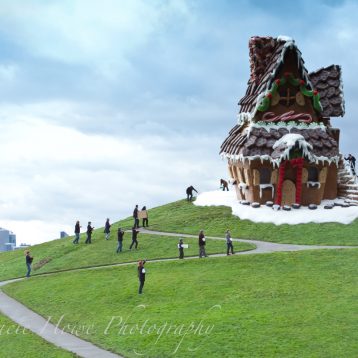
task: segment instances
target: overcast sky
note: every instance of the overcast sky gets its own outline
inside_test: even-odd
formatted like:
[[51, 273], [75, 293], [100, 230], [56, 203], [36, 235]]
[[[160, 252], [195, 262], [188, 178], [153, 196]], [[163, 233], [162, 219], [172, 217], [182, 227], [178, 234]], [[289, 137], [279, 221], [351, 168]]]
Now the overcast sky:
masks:
[[333, 64], [342, 65], [346, 106], [346, 117], [334, 119], [332, 124], [341, 128], [341, 151], [356, 153], [358, 73], [357, 21], [358, 5], [356, 1], [265, 1], [253, 0], [242, 1], [58, 0], [0, 0], [0, 7], [0, 225], [14, 231], [20, 242], [33, 243], [57, 238], [62, 229], [72, 234], [75, 221], [79, 218], [84, 228], [89, 219], [98, 227], [103, 225], [107, 216], [112, 222], [131, 214], [135, 204], [151, 207], [177, 200], [185, 196], [185, 188], [192, 183], [200, 192], [219, 188], [219, 179], [227, 176], [226, 165], [218, 155], [220, 146], [237, 119], [237, 102], [244, 94], [249, 74], [248, 41], [252, 35], [269, 36], [287, 35], [294, 38], [302, 53], [309, 71]]

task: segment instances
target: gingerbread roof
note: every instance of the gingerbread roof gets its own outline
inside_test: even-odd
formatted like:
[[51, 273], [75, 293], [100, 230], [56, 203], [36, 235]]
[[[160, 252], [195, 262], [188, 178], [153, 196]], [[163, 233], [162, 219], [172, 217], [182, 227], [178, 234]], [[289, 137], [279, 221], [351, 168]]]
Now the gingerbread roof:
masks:
[[250, 64], [251, 72], [247, 90], [245, 96], [239, 101], [240, 109], [240, 114], [250, 113], [251, 118], [256, 114], [256, 107], [260, 102], [262, 98], [269, 89], [277, 74], [283, 64], [285, 52], [289, 49], [295, 51], [298, 59], [298, 68], [303, 78], [311, 89], [317, 89], [320, 95], [321, 103], [323, 110], [321, 114], [325, 117], [335, 117], [344, 115], [344, 105], [341, 75], [341, 66], [333, 65], [323, 68], [309, 74], [304, 65], [304, 61], [299, 50], [292, 39], [282, 36], [276, 38], [268, 37], [258, 37], [256, 36], [251, 38], [249, 42]]
[[257, 104], [261, 99], [260, 95], [263, 95], [270, 87], [282, 65], [286, 51], [290, 49], [294, 50], [296, 52], [298, 60], [298, 67], [301, 72], [302, 78], [312, 87], [308, 76], [308, 72], [304, 65], [304, 61], [301, 56], [301, 53], [295, 44], [294, 40], [282, 36], [276, 38], [266, 37], [252, 37], [249, 42], [251, 74], [248, 83], [248, 87], [245, 96], [239, 101], [240, 109], [240, 113], [252, 113], [252, 117], [255, 113], [255, 108]]
[[251, 160], [258, 158], [268, 159], [278, 164], [281, 160], [285, 159], [284, 154], [287, 148], [286, 146], [279, 143], [281, 139], [289, 134], [296, 134], [302, 136], [307, 146], [308, 156], [311, 161], [324, 160], [332, 161], [337, 159], [339, 155], [338, 145], [329, 130], [325, 130], [319, 127], [313, 129], [285, 128], [254, 127], [249, 130], [246, 129], [242, 131], [241, 125], [236, 125], [230, 132], [230, 134], [221, 146], [221, 154], [233, 159], [248, 158]]
[[310, 79], [315, 89], [319, 90], [321, 104], [323, 109], [322, 115], [326, 117], [336, 117], [344, 115], [344, 108], [343, 89], [341, 75], [341, 67], [336, 65], [331, 65], [331, 66], [324, 68], [318, 70], [309, 74]]

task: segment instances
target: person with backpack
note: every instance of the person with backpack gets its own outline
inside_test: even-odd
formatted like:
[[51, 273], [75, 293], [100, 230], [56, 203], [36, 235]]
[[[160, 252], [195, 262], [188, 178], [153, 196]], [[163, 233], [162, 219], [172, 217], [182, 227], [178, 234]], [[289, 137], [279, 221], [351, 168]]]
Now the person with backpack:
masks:
[[146, 207], [147, 206], [143, 206], [142, 211], [141, 209], [142, 225], [144, 227], [148, 227], [148, 213]]
[[79, 243], [80, 235], [80, 227], [81, 229], [80, 222], [78, 221], [76, 221], [74, 232], [75, 234], [75, 239], [73, 240], [73, 244], [77, 244]]
[[106, 234], [105, 237], [106, 240], [109, 240], [110, 235], [110, 231], [111, 225], [109, 221], [109, 219], [108, 217], [105, 223], [104, 233]]
[[88, 222], [87, 229], [87, 237], [85, 243], [86, 244], [91, 244], [91, 238], [94, 227], [91, 226], [91, 222]]
[[137, 236], [140, 231], [135, 228], [137, 227], [133, 226], [132, 231], [132, 242], [130, 246], [130, 250], [132, 249], [133, 245], [135, 245], [135, 249], [137, 249], [138, 245]]
[[125, 232], [120, 228], [118, 228], [117, 237], [118, 243], [117, 252], [116, 250], [117, 254], [120, 252], [122, 252], [122, 248], [123, 238]]
[[142, 294], [144, 285], [145, 283], [145, 275], [146, 271], [144, 267], [144, 266], [146, 262], [145, 260], [140, 260], [138, 263], [138, 270], [139, 288], [138, 293], [141, 294]]
[[234, 251], [231, 235], [229, 230], [227, 230], [226, 233], [227, 252], [227, 255], [230, 255], [230, 251], [231, 249], [231, 254], [234, 255]]
[[178, 244], [179, 254], [179, 259], [183, 259], [184, 257], [184, 246], [183, 239], [180, 239]]
[[25, 258], [26, 260], [27, 272], [26, 277], [29, 278], [31, 273], [31, 266], [33, 261], [33, 257], [30, 255], [30, 251], [26, 251], [25, 254], [26, 254]]

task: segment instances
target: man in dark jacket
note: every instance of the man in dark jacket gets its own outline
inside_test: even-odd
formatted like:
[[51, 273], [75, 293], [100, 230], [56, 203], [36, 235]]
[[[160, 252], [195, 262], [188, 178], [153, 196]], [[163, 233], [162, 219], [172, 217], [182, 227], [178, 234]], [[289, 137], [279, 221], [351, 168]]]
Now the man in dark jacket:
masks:
[[87, 232], [87, 237], [85, 243], [86, 244], [91, 244], [91, 237], [94, 227], [91, 226], [91, 222], [88, 222], [87, 229], [86, 234]]
[[135, 243], [135, 249], [137, 249], [138, 245], [137, 236], [140, 231], [135, 228], [137, 227], [133, 227], [132, 230], [132, 242], [130, 246], [130, 251]]
[[197, 194], [198, 193], [196, 189], [192, 186], [191, 186], [187, 188], [186, 191], [187, 197], [187, 201], [192, 201], [193, 196], [193, 192], [194, 190]]
[[205, 237], [204, 232], [202, 229], [199, 233], [199, 258], [206, 257], [207, 257], [205, 249], [206, 241]]
[[122, 247], [124, 232], [121, 228], [118, 228], [117, 236], [118, 244], [117, 251], [116, 251], [117, 253], [122, 252]]
[[109, 219], [108, 217], [105, 223], [104, 233], [106, 234], [105, 237], [106, 240], [109, 240], [110, 232], [111, 225], [109, 221]]
[[139, 228], [139, 224], [138, 211], [138, 205], [136, 205], [134, 211], [133, 210], [134, 226], [135, 228]]
[[222, 179], [220, 181], [220, 186], [221, 186], [223, 191], [227, 190], [228, 191], [229, 191], [228, 182], [226, 180]]
[[353, 175], [356, 175], [355, 169], [355, 165], [356, 159], [352, 154], [349, 154], [347, 158], [343, 158], [349, 162], [351, 169]]
[[80, 235], [80, 227], [81, 229], [80, 223], [78, 220], [75, 225], [75, 229], [74, 231], [75, 235], [75, 239], [73, 240], [73, 244], [77, 244], [79, 243]]
[[31, 266], [33, 261], [33, 257], [30, 256], [30, 251], [26, 251], [26, 260], [27, 272], [26, 276], [27, 278], [30, 277], [31, 270]]
[[145, 275], [146, 271], [145, 270], [144, 265], [146, 262], [144, 259], [143, 261], [139, 261], [138, 266], [138, 271], [139, 285], [139, 289], [138, 293], [141, 294], [144, 286], [145, 280]]

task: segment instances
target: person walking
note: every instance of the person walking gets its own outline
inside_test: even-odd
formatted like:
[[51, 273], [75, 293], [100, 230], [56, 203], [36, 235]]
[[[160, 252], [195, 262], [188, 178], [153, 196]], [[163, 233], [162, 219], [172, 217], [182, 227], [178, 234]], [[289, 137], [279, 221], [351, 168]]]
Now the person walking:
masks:
[[94, 227], [91, 226], [91, 222], [88, 222], [87, 229], [86, 234], [87, 232], [87, 237], [85, 243], [86, 244], [91, 244], [91, 238]]
[[109, 221], [109, 219], [108, 217], [105, 223], [105, 227], [104, 232], [106, 234], [105, 237], [106, 240], [109, 240], [110, 235], [110, 231], [111, 225]]
[[147, 206], [143, 206], [142, 211], [141, 209], [142, 222], [142, 226], [144, 227], [148, 227], [148, 213], [146, 207]]
[[144, 267], [144, 266], [146, 262], [145, 260], [140, 260], [138, 263], [138, 272], [139, 284], [139, 288], [138, 293], [141, 294], [142, 294], [144, 285], [145, 283], [145, 275], [146, 271]]
[[200, 230], [199, 235], [199, 258], [206, 257], [207, 257], [205, 249], [206, 241], [205, 237], [204, 232], [203, 230]]
[[134, 226], [135, 228], [139, 228], [138, 210], [138, 205], [136, 205], [134, 211], [133, 210]]
[[198, 193], [196, 189], [192, 186], [189, 186], [186, 190], [187, 197], [187, 201], [192, 201], [193, 196], [193, 192], [194, 190], [197, 194]]
[[78, 221], [76, 221], [74, 232], [75, 234], [75, 239], [73, 240], [73, 244], [77, 244], [79, 243], [80, 235], [80, 227], [81, 229], [80, 222]]
[[184, 257], [184, 246], [183, 239], [180, 239], [178, 244], [179, 254], [179, 259], [183, 259]]
[[26, 254], [25, 258], [26, 260], [27, 272], [26, 277], [29, 278], [31, 273], [31, 266], [33, 261], [33, 257], [30, 255], [30, 251], [26, 251], [25, 254]]
[[230, 251], [231, 249], [231, 254], [234, 255], [234, 250], [232, 241], [231, 234], [229, 230], [227, 230], [226, 233], [227, 252], [227, 255], [230, 255]]
[[226, 180], [222, 179], [220, 179], [220, 186], [224, 192], [225, 190], [229, 191], [228, 182]]
[[355, 175], [356, 175], [355, 166], [356, 158], [351, 154], [349, 154], [347, 158], [343, 158], [349, 162], [352, 174]]
[[133, 245], [135, 245], [135, 249], [139, 248], [138, 247], [138, 243], [137, 238], [139, 232], [140, 231], [135, 228], [137, 227], [133, 227], [132, 230], [132, 242], [130, 246], [130, 250], [132, 249]]
[[125, 232], [120, 228], [118, 228], [117, 237], [118, 243], [117, 252], [116, 250], [117, 254], [120, 252], [122, 252], [122, 248], [123, 238]]

